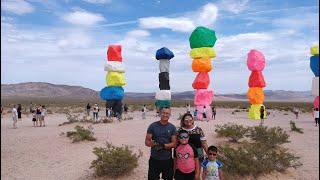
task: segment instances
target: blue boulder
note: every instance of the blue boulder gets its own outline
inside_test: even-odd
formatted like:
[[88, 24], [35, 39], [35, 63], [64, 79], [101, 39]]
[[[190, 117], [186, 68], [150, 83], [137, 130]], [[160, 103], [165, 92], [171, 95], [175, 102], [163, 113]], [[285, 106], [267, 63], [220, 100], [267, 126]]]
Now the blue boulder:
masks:
[[310, 67], [312, 71], [316, 77], [319, 77], [319, 56], [311, 56], [310, 59]]
[[169, 48], [164, 47], [162, 48], [157, 50], [156, 54], [156, 58], [157, 60], [162, 59], [170, 59], [174, 57], [174, 56], [173, 52], [168, 49]]
[[100, 95], [101, 99], [106, 100], [122, 100], [124, 97], [124, 90], [123, 88], [119, 86], [120, 87], [116, 86], [109, 86], [104, 88], [100, 91]]

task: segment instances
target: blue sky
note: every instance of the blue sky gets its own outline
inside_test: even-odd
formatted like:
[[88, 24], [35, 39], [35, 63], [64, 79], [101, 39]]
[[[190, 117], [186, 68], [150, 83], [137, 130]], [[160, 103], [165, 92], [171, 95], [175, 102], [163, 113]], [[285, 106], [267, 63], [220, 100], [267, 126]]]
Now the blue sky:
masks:
[[125, 91], [136, 92], [154, 92], [158, 90], [158, 63], [154, 58], [156, 50], [164, 46], [172, 50], [176, 56], [171, 60], [170, 72], [170, 83], [172, 92], [192, 90], [192, 83], [196, 75], [191, 69], [192, 60], [188, 55], [190, 49], [188, 39], [193, 29], [201, 25], [215, 30], [218, 39], [214, 47], [218, 57], [213, 59], [213, 69], [210, 73], [211, 80], [210, 88], [219, 93], [242, 93], [248, 91], [248, 80], [250, 73], [246, 65], [246, 55], [252, 49], [256, 49], [264, 53], [266, 60], [266, 67], [263, 72], [267, 85], [265, 89], [278, 90], [310, 90], [313, 74], [309, 67], [310, 49], [312, 45], [319, 44], [319, 5], [317, 0], [302, 1], [298, 0], [261, 0], [257, 1], [247, 0], [224, 0], [212, 1], [190, 0], [186, 1], [172, 0], [138, 0], [132, 1], [124, 0], [1, 0], [1, 84], [8, 84], [26, 82], [47, 82], [57, 84], [78, 85], [92, 89], [99, 90], [106, 86], [104, 68], [107, 46], [111, 44], [121, 44], [123, 60], [126, 68], [126, 82]]

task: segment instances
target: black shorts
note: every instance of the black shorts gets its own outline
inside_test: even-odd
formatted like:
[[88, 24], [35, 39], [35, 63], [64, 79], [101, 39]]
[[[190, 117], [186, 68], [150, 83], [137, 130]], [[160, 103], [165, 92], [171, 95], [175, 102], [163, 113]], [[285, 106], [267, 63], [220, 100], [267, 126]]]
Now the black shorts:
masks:
[[36, 118], [32, 118], [32, 121], [36, 121]]
[[184, 173], [182, 172], [178, 169], [176, 169], [175, 174], [175, 180], [194, 180], [195, 176], [195, 171], [194, 171], [190, 173]]

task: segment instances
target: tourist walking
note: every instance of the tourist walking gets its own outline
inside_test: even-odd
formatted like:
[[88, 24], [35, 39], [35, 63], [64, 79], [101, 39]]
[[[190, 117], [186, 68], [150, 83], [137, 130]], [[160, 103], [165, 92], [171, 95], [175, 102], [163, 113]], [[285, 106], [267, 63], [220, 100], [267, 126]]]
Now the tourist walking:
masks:
[[98, 104], [95, 104], [93, 110], [93, 118], [95, 122], [98, 122], [98, 117], [99, 109]]
[[45, 117], [47, 114], [47, 110], [43, 104], [41, 110], [40, 126], [41, 128], [41, 126], [45, 127]]
[[16, 107], [16, 105], [14, 105], [12, 111], [13, 126], [14, 129], [18, 128], [17, 127], [18, 113]]
[[87, 116], [90, 116], [90, 111], [91, 107], [89, 103], [88, 103], [86, 107]]
[[146, 119], [146, 113], [147, 109], [145, 104], [142, 109], [142, 119]]
[[21, 104], [18, 104], [17, 110], [18, 116], [18, 120], [21, 121], [22, 119], [21, 120], [22, 116], [21, 118], [22, 110]]

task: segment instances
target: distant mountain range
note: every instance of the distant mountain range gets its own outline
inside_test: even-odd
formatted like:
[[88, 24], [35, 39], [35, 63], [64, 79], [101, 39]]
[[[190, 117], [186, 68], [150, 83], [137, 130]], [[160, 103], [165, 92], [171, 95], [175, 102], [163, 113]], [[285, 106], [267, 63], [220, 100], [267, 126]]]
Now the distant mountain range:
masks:
[[[1, 84], [1, 98], [7, 99], [22, 98], [37, 98], [60, 99], [74, 99], [91, 100], [95, 100], [99, 99], [99, 92], [91, 89], [79, 86], [59, 85], [49, 83], [37, 82], [25, 82], [27, 83], [11, 84]], [[307, 101], [311, 102], [313, 98], [310, 91], [295, 91], [273, 90], [265, 90], [265, 101]], [[215, 94], [214, 101], [247, 101], [247, 97], [245, 93], [241, 94]], [[130, 100], [153, 100], [156, 93], [148, 93], [126, 92], [125, 95], [125, 99]], [[172, 92], [172, 99], [177, 100], [193, 100], [194, 95], [194, 91], [187, 91], [183, 92]]]

